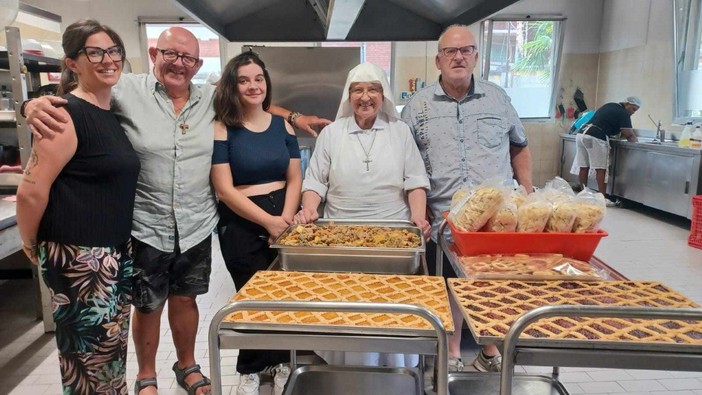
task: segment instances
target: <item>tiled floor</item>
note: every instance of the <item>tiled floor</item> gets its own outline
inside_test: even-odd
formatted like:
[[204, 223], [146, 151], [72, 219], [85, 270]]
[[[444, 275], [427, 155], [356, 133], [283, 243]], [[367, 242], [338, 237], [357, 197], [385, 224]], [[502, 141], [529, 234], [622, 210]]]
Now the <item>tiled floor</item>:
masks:
[[[689, 221], [637, 207], [631, 209], [611, 208], [602, 227], [610, 233], [600, 244], [596, 253], [601, 259], [631, 279], [661, 281], [702, 305], [702, 250], [689, 247], [686, 242], [689, 231]], [[0, 283], [0, 349], [0, 394], [61, 395], [60, 379], [53, 335], [43, 334], [43, 326], [33, 318], [33, 294], [30, 280], [13, 280]], [[563, 368], [560, 378], [571, 394], [652, 394], [702, 395], [702, 373], [604, 369]], [[206, 372], [209, 368], [206, 333], [209, 321], [219, 307], [223, 305], [234, 292], [234, 287], [222, 262], [218, 246], [215, 240], [214, 263], [210, 292], [199, 299], [201, 325], [196, 342], [196, 356]], [[157, 362], [160, 370], [158, 375], [160, 394], [186, 394], [177, 387], [171, 367], [175, 359], [175, 351], [165, 317], [162, 324], [162, 335]], [[238, 380], [234, 367], [237, 353], [233, 351], [223, 350], [224, 394], [233, 394]], [[131, 389], [136, 372], [135, 354], [129, 353], [128, 380]], [[550, 373], [550, 368], [518, 366], [520, 372]], [[474, 347], [466, 340], [464, 359], [469, 362], [474, 354]], [[261, 393], [267, 395], [270, 391], [270, 385], [265, 385]]]

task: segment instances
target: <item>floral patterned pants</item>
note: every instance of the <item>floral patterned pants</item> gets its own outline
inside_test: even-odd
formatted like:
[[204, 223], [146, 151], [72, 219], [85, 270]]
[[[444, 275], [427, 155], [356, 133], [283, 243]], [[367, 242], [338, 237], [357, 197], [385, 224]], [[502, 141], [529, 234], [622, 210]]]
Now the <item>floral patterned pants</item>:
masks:
[[43, 241], [39, 246], [39, 260], [43, 279], [50, 290], [53, 316], [56, 326], [56, 336], [63, 387], [63, 394], [128, 394], [125, 378], [131, 300], [132, 262], [130, 241], [118, 247], [86, 247]]

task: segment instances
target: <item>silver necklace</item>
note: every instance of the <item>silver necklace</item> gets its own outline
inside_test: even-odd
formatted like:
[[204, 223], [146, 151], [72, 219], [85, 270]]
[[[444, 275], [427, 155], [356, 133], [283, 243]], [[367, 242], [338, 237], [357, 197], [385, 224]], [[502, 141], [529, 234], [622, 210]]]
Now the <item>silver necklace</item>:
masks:
[[365, 155], [365, 158], [361, 161], [366, 164], [366, 172], [370, 171], [370, 170], [369, 166], [372, 161], [372, 159], [370, 159], [370, 153], [373, 147], [377, 135], [377, 131], [376, 133], [374, 133], [372, 141], [370, 146], [368, 150], [366, 150], [364, 145], [363, 144], [360, 139], [359, 134], [356, 134], [357, 139], [362, 148], [363, 151]]
[[187, 122], [188, 119], [192, 108], [187, 106], [190, 104], [190, 99], [188, 99], [184, 106], [185, 110], [180, 113], [183, 115], [183, 119], [181, 122], [178, 126], [181, 130], [181, 134], [185, 135], [189, 129], [189, 126]]

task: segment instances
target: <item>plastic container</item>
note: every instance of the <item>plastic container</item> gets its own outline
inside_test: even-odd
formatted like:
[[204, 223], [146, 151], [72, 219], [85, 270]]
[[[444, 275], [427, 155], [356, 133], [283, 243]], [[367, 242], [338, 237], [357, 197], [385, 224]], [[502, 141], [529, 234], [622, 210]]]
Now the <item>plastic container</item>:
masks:
[[470, 256], [484, 254], [559, 253], [565, 256], [584, 261], [589, 261], [602, 238], [608, 235], [606, 231], [600, 230], [595, 233], [549, 233], [541, 232], [537, 233], [505, 232], [463, 232], [454, 227], [452, 223], [448, 221], [455, 243], [461, 255]]
[[700, 125], [696, 126], [695, 130], [692, 134], [690, 141], [690, 148], [699, 150], [702, 149], [702, 131]]
[[685, 126], [681, 135], [681, 137], [678, 143], [678, 146], [682, 148], [690, 148], [691, 142], [692, 133], [693, 131], [692, 122], [687, 122], [686, 126]]
[[702, 195], [697, 195], [692, 198], [692, 208], [691, 231], [690, 235], [688, 239], [688, 244], [693, 247], [697, 248], [702, 249]]

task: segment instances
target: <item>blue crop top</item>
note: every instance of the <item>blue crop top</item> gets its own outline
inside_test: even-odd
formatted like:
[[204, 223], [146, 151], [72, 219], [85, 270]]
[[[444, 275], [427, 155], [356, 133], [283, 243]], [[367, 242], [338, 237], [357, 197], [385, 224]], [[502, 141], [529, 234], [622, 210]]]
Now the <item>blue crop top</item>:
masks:
[[215, 140], [213, 154], [212, 165], [229, 163], [231, 169], [234, 185], [253, 185], [286, 180], [286, 173], [291, 158], [300, 158], [300, 151], [296, 137], [287, 132], [283, 118], [273, 115], [268, 129], [259, 133], [251, 131], [243, 127], [227, 127], [227, 141]]

